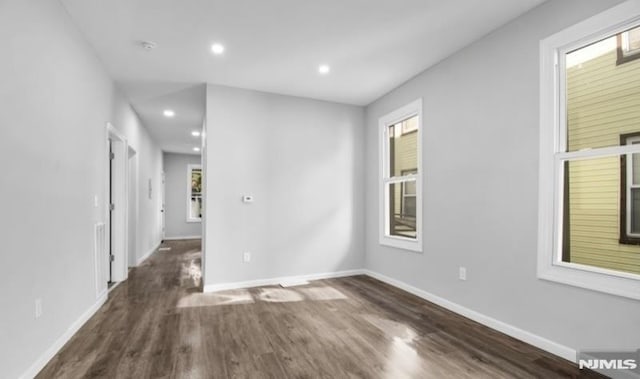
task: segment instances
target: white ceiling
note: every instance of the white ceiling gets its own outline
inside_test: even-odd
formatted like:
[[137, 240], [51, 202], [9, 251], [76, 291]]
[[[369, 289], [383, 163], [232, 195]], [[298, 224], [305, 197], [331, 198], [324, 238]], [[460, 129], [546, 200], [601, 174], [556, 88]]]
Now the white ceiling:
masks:
[[[192, 148], [201, 146], [201, 138], [190, 135], [192, 131], [201, 131], [206, 108], [206, 88], [204, 84], [183, 84], [156, 82], [134, 82], [121, 82], [120, 87], [127, 95], [140, 118], [162, 150], [168, 152], [199, 155], [199, 152], [194, 152]], [[166, 108], [175, 112], [175, 116], [171, 118], [164, 117], [163, 112]]]
[[[538, 0], [213, 0], [61, 0], [80, 29], [92, 45], [110, 73], [125, 89], [126, 93], [145, 93], [146, 88], [165, 83], [177, 83], [178, 87], [189, 84], [210, 83], [351, 104], [366, 105], [428, 67], [544, 1]], [[150, 121], [164, 103], [148, 94], [146, 107], [133, 100], [134, 107], [146, 121]], [[222, 42], [227, 49], [222, 56], [215, 56], [209, 51], [212, 42]], [[157, 42], [157, 48], [150, 51], [142, 49], [139, 42], [145, 40]], [[317, 67], [323, 63], [331, 65], [331, 74], [324, 76], [318, 74]], [[156, 136], [155, 125], [146, 124]], [[165, 95], [163, 100], [168, 103], [171, 98]]]

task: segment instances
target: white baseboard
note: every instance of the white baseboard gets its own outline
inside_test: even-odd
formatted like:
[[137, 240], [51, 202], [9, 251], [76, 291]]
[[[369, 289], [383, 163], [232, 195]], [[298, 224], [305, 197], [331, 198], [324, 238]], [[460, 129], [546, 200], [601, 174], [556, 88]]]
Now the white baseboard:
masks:
[[137, 266], [138, 266], [150, 256], [160, 247], [161, 243], [160, 241], [158, 244], [144, 255], [137, 260], [136, 265]]
[[363, 270], [365, 274], [393, 286], [408, 292], [479, 323], [548, 352], [575, 363], [577, 360], [577, 354], [576, 350], [549, 340], [537, 335], [465, 307], [395, 279], [391, 278], [379, 273], [368, 270]]
[[247, 288], [273, 285], [277, 285], [282, 282], [303, 281], [308, 281], [351, 276], [364, 274], [364, 270], [360, 269], [349, 270], [325, 273], [320, 273], [296, 276], [277, 277], [273, 278], [255, 280], [249, 281], [225, 283], [213, 284], [209, 284], [204, 286], [203, 292], [214, 292], [235, 289]]
[[[110, 293], [121, 284], [125, 281], [118, 281], [120, 282], [115, 282], [111, 287], [107, 289], [107, 292]], [[126, 282], [126, 279], [125, 280]]]
[[88, 309], [65, 331], [63, 335], [58, 338], [36, 361], [31, 367], [18, 378], [22, 379], [30, 379], [35, 377], [58, 352], [74, 335], [99, 309], [106, 301], [108, 297], [108, 291], [104, 290], [93, 305]]
[[163, 240], [189, 240], [200, 239], [203, 237], [199, 236], [175, 236], [173, 237], [164, 237]]

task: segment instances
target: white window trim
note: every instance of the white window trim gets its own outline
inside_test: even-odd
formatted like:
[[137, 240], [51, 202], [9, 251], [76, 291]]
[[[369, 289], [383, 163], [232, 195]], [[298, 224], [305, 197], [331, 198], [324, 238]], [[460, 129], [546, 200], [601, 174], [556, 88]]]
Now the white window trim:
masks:
[[[203, 218], [191, 217], [191, 186], [192, 172], [194, 169], [198, 169], [202, 170], [202, 166], [199, 164], [189, 164], [187, 167], [187, 183], [186, 202], [187, 206], [186, 211], [186, 223], [198, 223], [202, 221]], [[202, 197], [202, 191], [201, 193], [201, 199]]]
[[[409, 182], [403, 182], [401, 185], [402, 209], [401, 207], [401, 211], [403, 216], [406, 212], [405, 206], [406, 208], [406, 198], [416, 198], [417, 200], [417, 189], [416, 187], [416, 192], [412, 194], [410, 194], [406, 192], [407, 184]], [[416, 130], [415, 128], [411, 131]], [[413, 174], [408, 174], [411, 175]]]
[[[640, 237], [640, 233], [631, 233], [631, 218], [632, 212], [631, 205], [632, 203], [631, 190], [640, 188], [640, 184], [633, 184], [633, 154], [626, 155], [626, 178], [625, 182], [626, 200], [625, 208], [626, 224], [626, 228], [625, 232], [627, 236], [634, 237], [636, 238]], [[625, 145], [631, 145], [635, 142], [640, 142], [640, 136], [626, 138]]]
[[[379, 244], [416, 252], [422, 252], [422, 176], [423, 172], [422, 165], [422, 133], [423, 129], [422, 120], [422, 97], [380, 118], [378, 134], [379, 142]], [[418, 173], [409, 175], [391, 178], [389, 176], [387, 164], [388, 152], [386, 134], [389, 126], [414, 116], [418, 116], [417, 129], [417, 167]], [[416, 239], [397, 236], [392, 236], [388, 234], [388, 226], [386, 221], [387, 203], [387, 192], [385, 187], [390, 184], [403, 181], [407, 179], [415, 179], [416, 185]]]
[[417, 200], [417, 193], [413, 194], [408, 194], [406, 191], [406, 187], [407, 182], [404, 182], [402, 185], [402, 201], [403, 201], [402, 205], [402, 209], [401, 211], [403, 215], [406, 213], [406, 199], [409, 198], [416, 198]]
[[624, 57], [628, 57], [640, 54], [640, 48], [632, 49], [631, 50], [629, 38], [629, 33], [630, 32], [626, 31], [622, 33], [621, 34], [621, 42], [622, 54]]
[[564, 98], [564, 84], [562, 80], [566, 53], [574, 49], [599, 40], [604, 36], [622, 32], [632, 23], [640, 21], [640, 1], [630, 0], [540, 41], [540, 151], [539, 184], [538, 257], [537, 273], [539, 278], [634, 299], [640, 299], [640, 275], [605, 269], [561, 261], [563, 199], [562, 195], [564, 161], [568, 159], [583, 159], [640, 152], [640, 145], [626, 145], [569, 152], [565, 152], [566, 140], [566, 113], [565, 104], [559, 100]]

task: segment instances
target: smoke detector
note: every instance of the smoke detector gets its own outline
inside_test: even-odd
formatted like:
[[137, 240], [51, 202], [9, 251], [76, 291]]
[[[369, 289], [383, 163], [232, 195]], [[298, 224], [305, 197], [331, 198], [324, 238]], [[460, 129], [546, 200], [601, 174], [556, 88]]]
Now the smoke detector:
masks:
[[145, 50], [152, 50], [156, 48], [158, 44], [152, 41], [141, 41], [140, 44]]

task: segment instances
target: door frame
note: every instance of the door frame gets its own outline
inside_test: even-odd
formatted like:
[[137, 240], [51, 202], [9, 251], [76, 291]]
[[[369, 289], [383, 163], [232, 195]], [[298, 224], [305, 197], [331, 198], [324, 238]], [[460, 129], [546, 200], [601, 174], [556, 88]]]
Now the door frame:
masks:
[[166, 176], [164, 170], [161, 173], [161, 182], [160, 191], [162, 192], [160, 197], [161, 199], [161, 241], [164, 241], [165, 237], [166, 229], [166, 188], [165, 189], [166, 183]]
[[137, 151], [130, 145], [128, 147], [128, 164], [127, 162], [128, 173], [127, 177], [129, 181], [127, 186], [128, 190], [127, 200], [128, 199], [127, 207], [128, 211], [127, 222], [127, 243], [128, 241], [127, 257], [128, 267], [135, 267], [137, 264], [137, 256], [138, 246], [137, 231], [139, 223], [139, 188], [138, 179], [139, 163]]
[[[128, 273], [128, 219], [129, 151], [126, 139], [111, 123], [107, 123], [105, 130], [105, 155], [106, 159], [105, 172], [106, 178], [104, 202], [105, 216], [105, 223], [107, 230], [107, 251], [113, 254], [114, 260], [111, 266], [111, 281], [116, 283], [127, 279]], [[103, 280], [105, 285], [109, 279], [109, 272], [110, 264], [108, 255], [103, 257], [105, 264], [103, 270]], [[115, 189], [113, 195], [114, 210], [110, 213], [109, 195], [112, 187], [111, 183], [112, 177], [115, 182]], [[114, 154], [113, 171], [110, 175], [110, 149]], [[112, 231], [114, 234], [113, 245], [111, 235]], [[111, 223], [110, 217], [114, 218]], [[113, 230], [110, 229], [113, 224]]]

